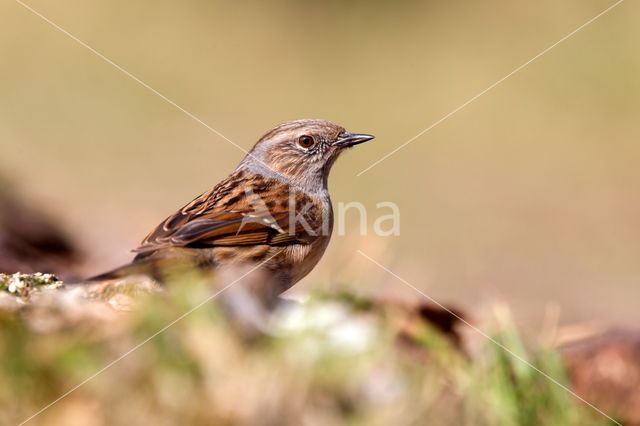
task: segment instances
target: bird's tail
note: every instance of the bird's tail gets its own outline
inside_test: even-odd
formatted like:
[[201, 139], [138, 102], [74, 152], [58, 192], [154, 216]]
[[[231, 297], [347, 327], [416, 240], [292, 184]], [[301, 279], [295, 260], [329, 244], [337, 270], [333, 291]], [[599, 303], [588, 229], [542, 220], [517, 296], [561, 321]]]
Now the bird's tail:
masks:
[[188, 251], [183, 249], [178, 256], [168, 250], [163, 253], [157, 253], [151, 256], [142, 256], [138, 255], [132, 262], [107, 272], [91, 277], [86, 281], [100, 281], [120, 279], [131, 276], [146, 276], [161, 282], [165, 280], [167, 276], [172, 274], [209, 266], [209, 263], [198, 257], [198, 251]]
[[101, 281], [121, 279], [126, 277], [139, 275], [148, 276], [155, 279], [159, 278], [161, 266], [159, 266], [157, 259], [145, 259], [133, 261], [132, 263], [124, 265], [107, 272], [88, 278], [87, 281]]

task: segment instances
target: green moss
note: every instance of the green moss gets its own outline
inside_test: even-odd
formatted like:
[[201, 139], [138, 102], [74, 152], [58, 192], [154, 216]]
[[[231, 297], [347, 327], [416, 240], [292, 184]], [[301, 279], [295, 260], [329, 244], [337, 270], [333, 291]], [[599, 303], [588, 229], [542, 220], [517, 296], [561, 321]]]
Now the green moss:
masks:
[[57, 288], [62, 287], [63, 283], [57, 279], [54, 275], [50, 274], [37, 273], [33, 274], [21, 274], [23, 273], [8, 274], [0, 273], [0, 290], [5, 291], [24, 298], [28, 298], [33, 291], [39, 289], [52, 287]]

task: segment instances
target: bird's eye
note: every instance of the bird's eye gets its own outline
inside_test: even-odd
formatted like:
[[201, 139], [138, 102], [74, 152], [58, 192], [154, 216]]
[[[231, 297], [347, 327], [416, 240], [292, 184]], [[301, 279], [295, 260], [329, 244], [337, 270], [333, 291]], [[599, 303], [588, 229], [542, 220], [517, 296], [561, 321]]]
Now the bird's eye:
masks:
[[315, 144], [315, 141], [313, 137], [308, 135], [302, 135], [298, 140], [298, 144], [302, 147], [307, 149], [311, 147]]

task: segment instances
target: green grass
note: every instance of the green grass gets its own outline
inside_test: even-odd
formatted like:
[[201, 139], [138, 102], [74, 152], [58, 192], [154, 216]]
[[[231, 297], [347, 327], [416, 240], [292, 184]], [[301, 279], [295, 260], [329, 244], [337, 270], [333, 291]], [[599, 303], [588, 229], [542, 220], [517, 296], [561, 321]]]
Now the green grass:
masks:
[[[580, 403], [564, 390], [489, 341], [474, 335], [472, 349], [462, 352], [429, 324], [414, 321], [406, 333], [407, 312], [390, 305], [357, 298], [347, 291], [339, 296], [313, 294], [305, 304], [293, 304], [272, 323], [273, 335], [246, 340], [235, 332], [215, 300], [202, 306], [28, 422], [33, 425], [102, 424], [116, 425], [135, 424], [274, 424], [385, 425], [389, 424], [472, 425], [605, 425], [604, 419]], [[203, 283], [193, 279], [170, 287], [171, 291], [136, 295], [130, 312], [116, 312], [101, 301], [86, 297], [76, 290], [54, 290], [32, 293], [25, 306], [17, 311], [0, 311], [0, 424], [18, 424], [207, 298], [211, 291]], [[565, 385], [567, 380], [559, 354], [548, 348], [527, 348], [512, 321], [503, 315], [487, 325], [493, 338]], [[403, 329], [408, 337], [398, 338]]]

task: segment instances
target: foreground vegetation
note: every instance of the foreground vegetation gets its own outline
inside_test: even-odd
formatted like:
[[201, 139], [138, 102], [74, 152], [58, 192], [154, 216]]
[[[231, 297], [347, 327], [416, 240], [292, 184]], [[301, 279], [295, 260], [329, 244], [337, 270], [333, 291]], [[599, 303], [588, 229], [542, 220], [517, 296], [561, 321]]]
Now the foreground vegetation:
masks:
[[[420, 424], [441, 425], [606, 425], [606, 420], [559, 387], [491, 342], [476, 335], [461, 340], [459, 332], [445, 332], [404, 305], [361, 299], [348, 292], [338, 295], [313, 294], [305, 302], [291, 302], [268, 322], [267, 334], [247, 339], [228, 321], [216, 298], [183, 316], [211, 295], [209, 287], [196, 277], [182, 278], [160, 293], [149, 286], [126, 284], [106, 288], [68, 287], [52, 281], [31, 279], [29, 291], [16, 291], [24, 277], [3, 276], [0, 287], [0, 424], [18, 424], [29, 419], [28, 424], [55, 425], [201, 424], [354, 425]], [[568, 383], [560, 356], [549, 348], [527, 348], [503, 308], [490, 323], [480, 325], [497, 341], [562, 383]], [[71, 390], [68, 394], [31, 419], [30, 417]]]

